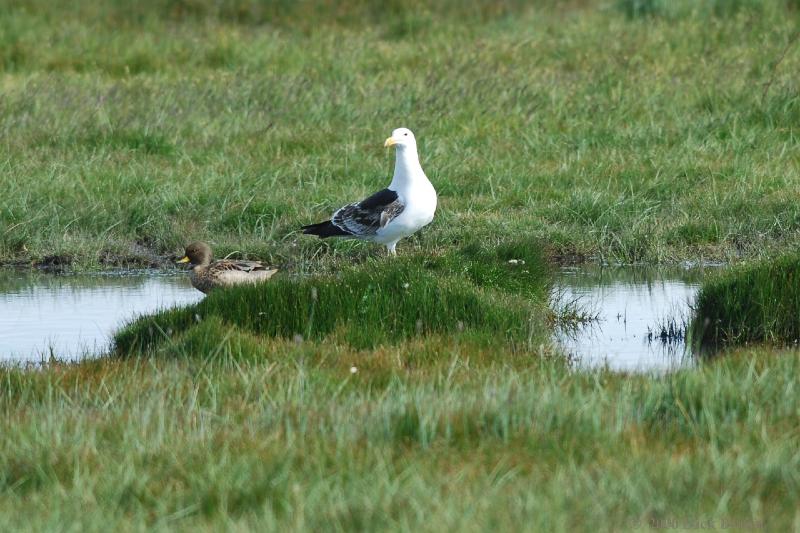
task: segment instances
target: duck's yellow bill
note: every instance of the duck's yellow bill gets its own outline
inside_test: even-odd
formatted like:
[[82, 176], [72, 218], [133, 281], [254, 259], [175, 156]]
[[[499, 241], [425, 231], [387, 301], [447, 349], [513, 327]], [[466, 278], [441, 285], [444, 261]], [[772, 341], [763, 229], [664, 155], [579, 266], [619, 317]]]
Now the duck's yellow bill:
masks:
[[387, 138], [384, 144], [384, 147], [388, 148], [398, 143], [397, 142], [393, 137], [388, 137], [390, 138]]
[[177, 263], [186, 263], [190, 262], [190, 258], [188, 256], [184, 256], [183, 258], [177, 261]]

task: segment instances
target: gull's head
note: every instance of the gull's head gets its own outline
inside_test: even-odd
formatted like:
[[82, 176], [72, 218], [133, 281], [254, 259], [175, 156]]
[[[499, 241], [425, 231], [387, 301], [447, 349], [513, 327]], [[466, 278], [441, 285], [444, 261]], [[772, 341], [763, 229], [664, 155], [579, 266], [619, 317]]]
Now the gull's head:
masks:
[[384, 146], [388, 148], [393, 146], [400, 150], [407, 149], [412, 149], [416, 152], [416, 141], [413, 132], [406, 128], [399, 128], [394, 130], [393, 131], [391, 137], [387, 138], [384, 144]]

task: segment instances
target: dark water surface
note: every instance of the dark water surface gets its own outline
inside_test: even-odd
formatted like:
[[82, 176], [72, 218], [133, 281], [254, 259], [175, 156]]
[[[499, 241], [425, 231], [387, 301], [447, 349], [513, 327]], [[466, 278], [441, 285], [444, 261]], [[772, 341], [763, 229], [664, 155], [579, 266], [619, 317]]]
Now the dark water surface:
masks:
[[204, 295], [192, 288], [186, 275], [160, 275], [136, 273], [105, 275], [57, 275], [15, 270], [0, 270], [0, 362], [17, 361], [38, 361], [49, 358], [51, 353], [60, 359], [76, 359], [100, 355], [107, 349], [114, 330], [135, 315], [154, 311], [161, 308], [198, 301]]
[[691, 308], [704, 275], [711, 267], [658, 268], [636, 267], [582, 267], [566, 268], [559, 273], [554, 294], [555, 305], [572, 305], [597, 318], [577, 328], [558, 328], [555, 335], [556, 341], [579, 368], [606, 366], [612, 370], [638, 372], [663, 372], [694, 364], [695, 360], [687, 346], [685, 329], [691, 317]]

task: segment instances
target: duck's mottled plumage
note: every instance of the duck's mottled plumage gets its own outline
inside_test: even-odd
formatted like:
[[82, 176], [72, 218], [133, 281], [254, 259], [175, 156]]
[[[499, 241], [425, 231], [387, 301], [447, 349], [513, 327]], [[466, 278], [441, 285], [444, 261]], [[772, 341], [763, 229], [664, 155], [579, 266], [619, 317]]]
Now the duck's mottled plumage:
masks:
[[187, 246], [185, 250], [185, 257], [179, 262], [189, 262], [192, 266], [190, 277], [192, 285], [202, 292], [207, 293], [216, 288], [267, 281], [276, 273], [277, 269], [269, 267], [258, 261], [232, 260], [227, 259], [212, 261], [212, 254], [211, 249], [206, 243], [196, 242]]

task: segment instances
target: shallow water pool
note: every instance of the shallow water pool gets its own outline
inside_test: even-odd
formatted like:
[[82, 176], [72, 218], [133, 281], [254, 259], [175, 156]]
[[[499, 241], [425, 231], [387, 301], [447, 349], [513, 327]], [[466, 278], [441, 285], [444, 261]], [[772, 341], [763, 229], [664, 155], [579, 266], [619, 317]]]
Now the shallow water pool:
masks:
[[695, 360], [686, 342], [686, 327], [691, 317], [691, 308], [705, 273], [711, 267], [657, 268], [635, 267], [583, 267], [562, 269], [557, 277], [553, 298], [555, 306], [570, 306], [594, 318], [576, 328], [556, 328], [555, 340], [579, 369], [605, 366], [612, 370], [634, 372], [663, 372], [694, 364]]
[[[107, 352], [114, 331], [135, 316], [168, 307], [198, 302], [204, 295], [192, 288], [185, 273], [161, 274], [151, 272], [80, 275], [57, 275], [26, 271], [0, 269], [0, 362], [36, 362], [54, 357], [60, 360], [73, 360], [100, 355]], [[591, 266], [561, 269], [556, 280], [553, 300], [555, 306], [570, 306], [595, 318], [578, 327], [556, 329], [555, 340], [579, 369], [605, 366], [618, 371], [665, 371], [693, 364], [694, 359], [685, 345], [685, 324], [690, 318], [690, 308], [704, 273], [702, 268], [659, 269], [635, 267], [604, 268]]]
[[151, 273], [133, 273], [106, 275], [57, 275], [15, 270], [0, 270], [0, 362], [21, 361], [39, 361], [54, 356], [61, 361], [96, 356], [107, 351], [113, 332], [130, 318], [162, 308], [196, 302], [204, 296], [192, 288], [186, 275], [155, 275]]

